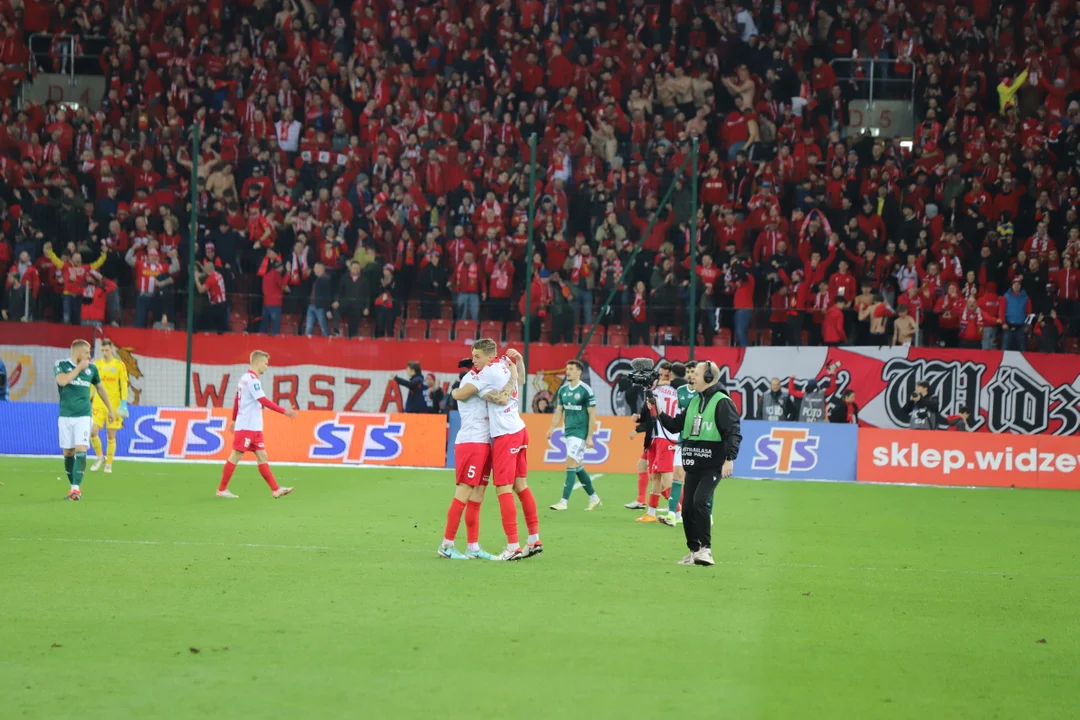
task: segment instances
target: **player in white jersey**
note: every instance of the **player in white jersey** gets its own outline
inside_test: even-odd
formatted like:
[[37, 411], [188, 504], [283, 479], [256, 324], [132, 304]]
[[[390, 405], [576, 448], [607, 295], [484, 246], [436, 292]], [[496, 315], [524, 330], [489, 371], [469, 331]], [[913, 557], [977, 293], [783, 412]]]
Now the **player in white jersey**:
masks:
[[[452, 394], [459, 401], [478, 395], [487, 401], [488, 418], [493, 449], [492, 462], [494, 483], [499, 500], [504, 529], [507, 535], [508, 546], [496, 559], [515, 560], [539, 554], [544, 550], [540, 540], [538, 511], [535, 499], [527, 484], [527, 462], [528, 432], [520, 415], [519, 400], [520, 384], [527, 377], [522, 355], [514, 350], [508, 350], [505, 357], [497, 357], [497, 344], [492, 339], [482, 339], [473, 345], [473, 362], [479, 373], [465, 382]], [[521, 502], [528, 529], [528, 539], [525, 549], [520, 546], [517, 529], [517, 512], [512, 490]]]
[[[479, 544], [479, 531], [480, 509], [485, 493], [491, 468], [491, 442], [487, 403], [480, 397], [475, 395], [458, 403], [460, 426], [455, 441], [456, 490], [447, 515], [447, 522], [444, 538], [438, 550], [438, 556], [449, 559], [495, 559], [492, 555], [482, 550]], [[465, 517], [468, 544], [466, 553], [459, 552], [454, 543], [463, 513]], [[469, 358], [460, 364], [470, 369], [461, 376], [459, 384], [472, 383], [479, 374]], [[491, 398], [505, 401], [506, 395], [493, 394]]]
[[294, 409], [281, 407], [269, 399], [262, 390], [260, 378], [269, 366], [269, 353], [257, 350], [250, 354], [250, 368], [239, 380], [233, 408], [233, 416], [225, 431], [234, 432], [233, 449], [223, 469], [222, 478], [216, 493], [218, 497], [233, 499], [239, 497], [228, 490], [228, 484], [238, 463], [249, 450], [255, 453], [260, 473], [271, 489], [274, 498], [279, 498], [292, 492], [294, 488], [278, 486], [269, 465], [263, 435], [263, 424], [262, 411], [264, 407], [292, 419], [299, 413]]
[[[669, 432], [658, 420], [654, 420], [655, 426], [652, 440], [647, 455], [648, 468], [650, 475], [651, 487], [646, 514], [637, 519], [637, 522], [650, 523], [658, 522], [657, 510], [661, 496], [672, 486], [675, 453], [678, 446], [678, 434]], [[679, 413], [678, 394], [676, 388], [671, 386], [671, 367], [665, 363], [659, 366], [659, 379], [651, 392], [658, 412]]]

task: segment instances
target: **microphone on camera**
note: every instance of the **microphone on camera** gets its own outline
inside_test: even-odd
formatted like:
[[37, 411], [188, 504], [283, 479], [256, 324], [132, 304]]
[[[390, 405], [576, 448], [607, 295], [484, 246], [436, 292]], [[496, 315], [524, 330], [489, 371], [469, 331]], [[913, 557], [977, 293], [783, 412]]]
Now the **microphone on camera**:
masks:
[[648, 372], [652, 370], [654, 366], [653, 361], [647, 358], [633, 358], [630, 362], [632, 372]]

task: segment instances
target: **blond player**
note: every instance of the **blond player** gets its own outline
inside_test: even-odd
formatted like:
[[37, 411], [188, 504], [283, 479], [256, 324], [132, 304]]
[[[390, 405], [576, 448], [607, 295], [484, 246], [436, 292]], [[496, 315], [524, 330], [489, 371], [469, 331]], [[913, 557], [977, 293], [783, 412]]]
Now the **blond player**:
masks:
[[[127, 400], [129, 388], [127, 369], [123, 362], [116, 357], [114, 343], [109, 339], [105, 339], [100, 342], [102, 357], [96, 363], [101, 381], [112, 407], [116, 410], [113, 421], [109, 423], [107, 409], [103, 401], [96, 395], [92, 397], [92, 424], [90, 440], [97, 459], [89, 470], [96, 473], [104, 464], [104, 473], [111, 473], [116, 452], [116, 443], [117, 433], [123, 426], [123, 421], [128, 415]], [[108, 445], [104, 455], [100, 437], [100, 431], [105, 428]]]
[[239, 497], [228, 490], [228, 484], [238, 463], [249, 450], [255, 455], [260, 473], [272, 491], [273, 498], [278, 498], [291, 493], [294, 488], [279, 486], [270, 468], [264, 442], [262, 411], [264, 407], [293, 419], [299, 414], [295, 409], [281, 407], [266, 397], [261, 386], [260, 377], [268, 368], [270, 356], [265, 351], [257, 350], [251, 353], [249, 370], [240, 378], [234, 402], [233, 416], [225, 431], [234, 432], [233, 449], [223, 469], [222, 478], [216, 493], [218, 497], [233, 499]]

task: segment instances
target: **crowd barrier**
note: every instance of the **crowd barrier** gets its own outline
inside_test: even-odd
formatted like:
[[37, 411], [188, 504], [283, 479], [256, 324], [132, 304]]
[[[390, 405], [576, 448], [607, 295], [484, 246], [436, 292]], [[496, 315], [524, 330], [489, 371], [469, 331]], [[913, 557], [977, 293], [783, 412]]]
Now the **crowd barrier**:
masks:
[[[743, 438], [734, 476], [745, 478], [1080, 490], [1080, 438], [1048, 435], [1004, 435], [935, 431], [890, 430], [823, 423], [771, 423], [749, 420], [742, 423]], [[459, 425], [458, 416], [310, 411], [293, 420], [271, 413], [264, 414], [266, 446], [274, 461], [298, 464], [453, 468], [454, 442]], [[134, 407], [118, 437], [117, 457], [151, 460], [223, 461], [232, 448], [225, 429], [231, 412], [226, 409]], [[56, 455], [56, 403], [7, 403], [0, 403], [0, 455]], [[643, 449], [643, 435], [632, 437], [634, 424], [628, 417], [603, 416], [583, 463], [594, 474], [635, 474]], [[529, 436], [529, 468], [558, 472], [565, 468], [566, 450], [561, 428], [547, 438], [551, 415], [525, 415]]]

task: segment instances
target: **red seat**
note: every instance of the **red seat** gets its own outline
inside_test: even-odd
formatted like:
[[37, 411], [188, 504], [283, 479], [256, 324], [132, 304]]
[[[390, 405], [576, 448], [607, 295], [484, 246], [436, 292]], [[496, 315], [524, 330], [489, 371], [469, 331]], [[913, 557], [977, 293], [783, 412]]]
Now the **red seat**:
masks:
[[431, 320], [428, 332], [428, 336], [430, 340], [444, 341], [448, 342], [451, 338], [452, 321], [444, 318]]
[[403, 319], [401, 333], [402, 339], [409, 340], [421, 340], [425, 339], [427, 331], [427, 321], [417, 318]]
[[503, 338], [503, 342], [520, 342], [523, 338], [523, 325], [519, 322], [508, 322], [505, 327]]
[[1072, 337], [1064, 339], [1064, 346], [1065, 352], [1069, 353], [1080, 354], [1080, 338]]
[[357, 333], [357, 336], [367, 339], [373, 338], [375, 325], [374, 321], [371, 317], [367, 317], [361, 319]]
[[613, 325], [608, 328], [606, 336], [606, 344], [609, 346], [624, 347], [629, 345], [629, 336], [627, 327]]
[[451, 303], [446, 302], [441, 304], [440, 309], [440, 315], [441, 319], [448, 320], [453, 320], [454, 316], [454, 309]]
[[726, 328], [721, 328], [716, 335], [714, 339], [714, 346], [730, 347], [732, 344], [732, 333], [730, 329]]
[[421, 314], [421, 305], [419, 300], [409, 300], [406, 306], [406, 317], [414, 319], [420, 318]]
[[245, 333], [247, 329], [247, 318], [246, 313], [239, 313], [235, 312], [231, 314], [229, 323], [231, 332], [236, 333]]
[[769, 328], [764, 328], [758, 331], [758, 344], [762, 346], [772, 346], [772, 330]]
[[[589, 340], [589, 345], [602, 345], [604, 341], [605, 331], [604, 327], [597, 323], [595, 327], [596, 328]], [[580, 342], [584, 342], [593, 326], [589, 325], [581, 325]]]
[[459, 320], [455, 323], [454, 330], [454, 338], [458, 341], [467, 341], [478, 339], [479, 326], [476, 321], [466, 320]]
[[299, 316], [295, 314], [283, 314], [281, 324], [281, 335], [286, 336], [295, 336], [299, 334], [300, 326], [301, 325]]

